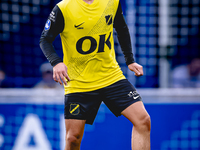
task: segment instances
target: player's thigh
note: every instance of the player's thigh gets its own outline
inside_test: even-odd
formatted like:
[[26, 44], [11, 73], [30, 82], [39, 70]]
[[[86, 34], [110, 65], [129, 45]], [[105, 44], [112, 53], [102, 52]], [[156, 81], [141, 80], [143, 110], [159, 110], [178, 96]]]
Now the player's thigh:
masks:
[[139, 126], [143, 123], [148, 123], [149, 125], [150, 121], [150, 117], [144, 106], [143, 102], [141, 101], [137, 101], [139, 102], [134, 103], [121, 112], [121, 114], [131, 121], [132, 122], [134, 126]]
[[94, 91], [90, 92], [74, 93], [65, 95], [65, 119], [83, 120], [86, 120], [86, 124], [90, 124], [92, 125], [96, 116], [101, 103], [100, 95], [98, 91]]
[[137, 92], [135, 88], [133, 87], [129, 81], [125, 79], [126, 80], [121, 80], [103, 89], [104, 95], [104, 99], [103, 101], [106, 105], [113, 113], [116, 116], [120, 116], [122, 111], [124, 110], [134, 103], [135, 103], [142, 100], [140, 96]]
[[69, 119], [65, 119], [66, 135], [68, 137], [72, 136], [77, 137], [78, 137], [82, 138], [84, 132], [84, 128], [85, 126], [86, 120]]

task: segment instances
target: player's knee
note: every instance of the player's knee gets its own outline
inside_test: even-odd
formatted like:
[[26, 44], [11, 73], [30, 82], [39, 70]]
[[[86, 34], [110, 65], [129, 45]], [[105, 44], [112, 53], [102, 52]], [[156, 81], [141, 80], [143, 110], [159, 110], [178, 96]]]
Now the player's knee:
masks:
[[151, 120], [149, 115], [147, 114], [144, 116], [143, 116], [139, 123], [136, 127], [136, 128], [142, 132], [150, 132], [151, 128]]
[[147, 114], [143, 121], [144, 123], [143, 122], [144, 126], [145, 124], [146, 130], [150, 131], [151, 129], [151, 120], [149, 115]]
[[72, 135], [68, 134], [66, 137], [66, 142], [73, 147], [75, 147], [80, 146], [81, 142], [81, 136], [77, 134], [78, 135]]

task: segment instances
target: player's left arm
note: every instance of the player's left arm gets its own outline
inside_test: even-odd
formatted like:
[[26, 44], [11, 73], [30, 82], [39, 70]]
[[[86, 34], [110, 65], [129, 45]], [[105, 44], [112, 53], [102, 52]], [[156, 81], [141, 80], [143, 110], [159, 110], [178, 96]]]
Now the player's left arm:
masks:
[[131, 42], [130, 35], [127, 25], [124, 18], [121, 6], [121, 5], [120, 1], [118, 7], [115, 17], [114, 22], [114, 27], [117, 33], [118, 39], [119, 42], [123, 53], [125, 58], [126, 63], [129, 69], [134, 72], [136, 76], [142, 76], [143, 74], [143, 67], [137, 63], [135, 61], [133, 57]]

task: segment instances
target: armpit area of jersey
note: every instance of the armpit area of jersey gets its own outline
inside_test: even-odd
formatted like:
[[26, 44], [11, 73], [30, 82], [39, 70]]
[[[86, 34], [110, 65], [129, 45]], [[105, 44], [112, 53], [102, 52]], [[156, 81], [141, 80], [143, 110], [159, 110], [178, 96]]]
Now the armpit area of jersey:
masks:
[[131, 42], [129, 31], [126, 23], [124, 19], [122, 10], [121, 5], [121, 4], [120, 2], [118, 8], [115, 18], [114, 23], [114, 27], [117, 33], [118, 39], [119, 42], [123, 53], [125, 58], [126, 64], [128, 65], [135, 62], [133, 56]]
[[44, 54], [51, 64], [53, 66], [54, 66], [59, 63], [63, 61], [62, 60], [58, 55], [55, 50], [52, 43], [56, 37], [60, 33], [63, 31], [64, 27], [64, 18], [61, 11], [57, 5], [53, 8], [53, 9], [49, 16], [47, 21], [46, 23], [40, 39], [40, 46]]

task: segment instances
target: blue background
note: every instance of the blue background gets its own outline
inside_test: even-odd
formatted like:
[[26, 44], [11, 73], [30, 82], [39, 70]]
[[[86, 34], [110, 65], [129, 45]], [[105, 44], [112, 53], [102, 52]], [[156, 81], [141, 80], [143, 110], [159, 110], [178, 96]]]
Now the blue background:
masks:
[[[151, 139], [151, 144], [152, 150], [172, 150], [175, 146], [175, 149], [200, 150], [200, 104], [167, 104], [146, 104], [145, 106], [151, 117], [152, 124]], [[2, 134], [4, 138], [4, 142], [1, 148], [3, 150], [11, 150], [19, 133], [18, 132], [20, 128], [23, 128], [22, 125], [25, 117], [29, 114], [36, 114], [39, 118], [42, 124], [42, 128], [43, 128], [52, 147], [52, 150], [61, 150], [60, 143], [61, 138], [60, 131], [60, 117], [63, 113], [63, 105], [49, 105], [19, 104], [2, 104], [0, 107], [0, 115], [4, 117], [5, 120], [3, 125], [0, 129], [0, 134]], [[130, 122], [125, 118], [121, 116], [117, 118], [110, 112], [104, 104], [102, 104], [97, 116], [93, 125], [86, 125], [82, 144], [81, 148], [84, 150], [92, 149], [99, 150], [108, 150], [112, 149], [119, 150], [127, 150], [131, 149], [131, 132], [132, 126]], [[30, 142], [26, 145], [32, 146], [36, 145], [34, 138], [35, 137], [30, 135]], [[186, 128], [187, 121], [191, 122], [188, 128]], [[182, 144], [186, 141], [186, 145]], [[196, 140], [198, 143], [194, 144]], [[176, 138], [175, 134], [177, 134], [177, 138]], [[173, 140], [174, 144], [171, 144]]]

